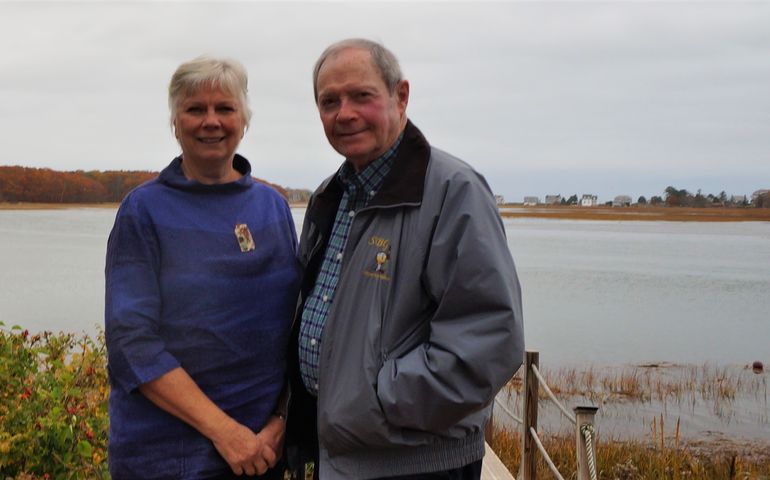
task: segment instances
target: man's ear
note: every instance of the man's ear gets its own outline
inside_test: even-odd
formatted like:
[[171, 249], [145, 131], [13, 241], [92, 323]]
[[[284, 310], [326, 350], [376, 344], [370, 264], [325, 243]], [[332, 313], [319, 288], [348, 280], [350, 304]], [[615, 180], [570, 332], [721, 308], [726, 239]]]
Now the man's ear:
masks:
[[395, 94], [397, 98], [399, 109], [402, 113], [404, 113], [408, 104], [410, 87], [408, 80], [401, 80], [396, 86], [395, 90]]

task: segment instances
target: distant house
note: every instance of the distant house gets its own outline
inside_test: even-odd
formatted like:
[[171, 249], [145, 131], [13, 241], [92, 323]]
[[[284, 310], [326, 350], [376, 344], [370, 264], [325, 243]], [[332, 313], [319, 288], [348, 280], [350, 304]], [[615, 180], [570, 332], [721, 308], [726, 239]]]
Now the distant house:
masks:
[[497, 205], [501, 205], [505, 203], [504, 198], [502, 195], [494, 195], [495, 200]]
[[612, 205], [614, 207], [626, 207], [631, 205], [632, 201], [631, 197], [627, 195], [619, 195], [614, 198]]
[[589, 194], [583, 194], [580, 201], [580, 205], [584, 207], [588, 207], [597, 206], [598, 204], [598, 197], [597, 195]]
[[[730, 199], [731, 203], [736, 204], [742, 204], [747, 202], [748, 200], [746, 195], [732, 195]], [[752, 202], [755, 202], [756, 200], [759, 196], [758, 195], [756, 196], [752, 195]]]
[[770, 189], [761, 189], [752, 193], [751, 199], [751, 203], [756, 204], [758, 199], [761, 197], [766, 197], [764, 198], [770, 197]]
[[535, 206], [539, 204], [539, 197], [535, 196], [525, 196], [524, 198], [523, 205], [526, 206]]
[[302, 189], [291, 189], [287, 189], [287, 198], [290, 204], [307, 204], [312, 193], [312, 190]]
[[546, 195], [545, 200], [545, 204], [548, 205], [557, 205], [561, 204], [562, 199], [561, 195]]

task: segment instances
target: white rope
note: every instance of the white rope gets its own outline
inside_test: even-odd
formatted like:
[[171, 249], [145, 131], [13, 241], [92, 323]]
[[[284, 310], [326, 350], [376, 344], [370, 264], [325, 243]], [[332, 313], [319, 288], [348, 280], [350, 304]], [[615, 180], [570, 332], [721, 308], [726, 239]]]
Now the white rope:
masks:
[[540, 451], [549, 467], [554, 475], [558, 480], [565, 480], [563, 478], [547, 453], [540, 440], [534, 428], [530, 426], [530, 432], [536, 445]]
[[597, 480], [597, 475], [594, 455], [593, 440], [594, 434], [594, 430], [593, 425], [588, 423], [583, 425], [579, 428], [585, 439], [585, 445], [587, 454], [587, 458], [588, 466], [591, 477], [592, 480]]
[[571, 414], [566, 409], [557, 399], [553, 393], [550, 389], [538, 370], [535, 364], [531, 365], [532, 370], [539, 382], [550, 398], [567, 418], [574, 424], [576, 424], [576, 418]]
[[524, 423], [522, 419], [518, 417], [514, 414], [500, 401], [498, 397], [495, 397], [495, 402], [507, 415], [520, 424]]

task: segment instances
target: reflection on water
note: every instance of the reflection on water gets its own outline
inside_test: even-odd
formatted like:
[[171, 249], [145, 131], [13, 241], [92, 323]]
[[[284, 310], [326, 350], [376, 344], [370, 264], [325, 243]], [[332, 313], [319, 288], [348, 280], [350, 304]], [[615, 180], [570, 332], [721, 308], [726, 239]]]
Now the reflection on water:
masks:
[[759, 359], [767, 361], [770, 350], [767, 340], [770, 336], [770, 223], [764, 222], [738, 223], [608, 222], [509, 219], [504, 222], [522, 283], [527, 347], [539, 351], [543, 364], [594, 364], [668, 362], [743, 364]]
[[48, 330], [94, 333], [98, 325], [102, 325], [104, 312], [104, 260], [107, 239], [116, 211], [112, 209], [69, 209], [65, 210], [0, 211], [0, 320], [8, 327], [17, 323], [31, 331]]
[[[745, 364], [758, 359], [770, 364], [770, 320], [770, 222], [725, 223], [611, 222], [523, 219], [505, 219], [505, 227], [523, 288], [526, 340], [528, 348], [540, 351], [541, 364], [547, 367], [557, 365], [594, 365], [655, 362]], [[29, 211], [0, 211], [0, 320], [8, 325], [19, 324], [30, 330], [58, 330], [94, 332], [103, 319], [104, 259], [107, 237], [116, 213], [112, 208]], [[299, 231], [304, 209], [293, 209]]]

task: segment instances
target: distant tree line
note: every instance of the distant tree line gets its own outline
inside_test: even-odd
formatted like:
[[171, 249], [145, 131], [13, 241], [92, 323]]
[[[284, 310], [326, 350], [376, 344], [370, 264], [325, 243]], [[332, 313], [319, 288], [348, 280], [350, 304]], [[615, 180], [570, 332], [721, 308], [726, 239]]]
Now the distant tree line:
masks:
[[[638, 197], [637, 204], [642, 206], [646, 205], [657, 206], [686, 207], [695, 207], [699, 208], [712, 207], [749, 207], [770, 208], [770, 192], [760, 193], [753, 198], [749, 199], [744, 196], [728, 196], [724, 190], [717, 195], [711, 194], [703, 195], [700, 189], [694, 194], [684, 189], [678, 189], [672, 186], [668, 186], [664, 191], [664, 196], [652, 196], [648, 199], [644, 196]], [[576, 205], [580, 202], [576, 193], [568, 197], [561, 197], [560, 205]], [[605, 204], [612, 205], [611, 201]]]
[[[0, 171], [0, 202], [63, 203], [87, 203], [120, 202], [127, 193], [137, 186], [157, 176], [159, 172], [143, 171], [80, 171], [65, 172], [42, 168], [32, 168], [16, 166], [1, 166]], [[289, 195], [290, 190], [255, 177], [255, 179], [274, 188], [287, 198], [294, 197], [303, 198], [305, 190], [293, 191], [293, 195]]]
[[[700, 189], [694, 194], [684, 189], [678, 189], [672, 186], [668, 186], [665, 190], [665, 196], [664, 200], [666, 205], [674, 207], [678, 206], [687, 207], [695, 207], [700, 208], [716, 206], [739, 207], [745, 207], [749, 206], [749, 200], [744, 196], [736, 197], [734, 196], [728, 197], [725, 191], [721, 191], [718, 195], [710, 194], [703, 195]], [[759, 195], [755, 202], [754, 206], [763, 207], [762, 203], [763, 197], [767, 197], [766, 193], [765, 195]]]

